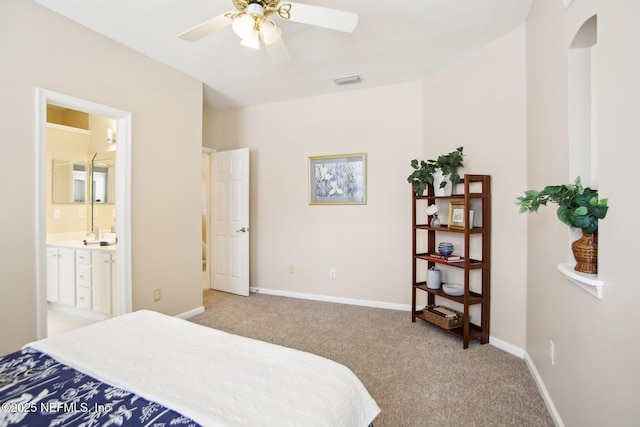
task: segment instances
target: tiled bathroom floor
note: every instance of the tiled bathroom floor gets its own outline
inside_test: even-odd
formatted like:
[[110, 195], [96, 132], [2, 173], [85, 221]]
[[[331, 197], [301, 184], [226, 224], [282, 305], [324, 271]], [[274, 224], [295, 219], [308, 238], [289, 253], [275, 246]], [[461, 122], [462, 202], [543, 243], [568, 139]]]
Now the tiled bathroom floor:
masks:
[[51, 309], [48, 310], [47, 325], [48, 327], [47, 336], [51, 337], [95, 322], [96, 320], [73, 315], [59, 310]]

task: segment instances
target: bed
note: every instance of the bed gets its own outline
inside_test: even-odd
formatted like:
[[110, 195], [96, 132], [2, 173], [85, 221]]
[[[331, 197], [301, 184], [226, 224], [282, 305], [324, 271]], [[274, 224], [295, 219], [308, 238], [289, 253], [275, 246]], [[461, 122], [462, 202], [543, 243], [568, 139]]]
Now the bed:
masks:
[[380, 409], [359, 379], [345, 366], [316, 355], [228, 333], [150, 311], [141, 310], [28, 344], [22, 350], [0, 358], [0, 426], [147, 426], [298, 426], [365, 427], [372, 424]]

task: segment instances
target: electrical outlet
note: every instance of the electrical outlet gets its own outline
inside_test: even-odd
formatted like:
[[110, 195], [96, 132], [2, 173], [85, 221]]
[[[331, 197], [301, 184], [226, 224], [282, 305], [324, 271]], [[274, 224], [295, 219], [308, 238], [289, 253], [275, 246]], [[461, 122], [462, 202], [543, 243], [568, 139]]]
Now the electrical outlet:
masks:
[[336, 279], [336, 270], [332, 268], [331, 270], [330, 268], [329, 275], [330, 279]]
[[289, 273], [294, 273], [295, 271], [295, 266], [292, 264], [290, 264], [289, 267]]
[[153, 291], [153, 301], [155, 302], [161, 300], [161, 289], [159, 288], [155, 288]]
[[555, 345], [553, 341], [551, 340], [549, 340], [549, 353], [550, 361], [552, 365], [555, 365]]

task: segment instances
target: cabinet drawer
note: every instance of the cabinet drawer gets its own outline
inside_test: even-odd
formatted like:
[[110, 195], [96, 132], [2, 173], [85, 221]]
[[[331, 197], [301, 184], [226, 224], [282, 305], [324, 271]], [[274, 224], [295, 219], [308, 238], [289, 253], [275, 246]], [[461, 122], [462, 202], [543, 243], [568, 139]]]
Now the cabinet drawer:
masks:
[[76, 267], [76, 287], [84, 287], [89, 288], [92, 286], [91, 273], [92, 270], [90, 265], [78, 264]]
[[86, 309], [91, 309], [91, 289], [86, 287], [77, 287], [76, 292], [77, 290], [76, 299], [76, 307]]
[[85, 250], [76, 250], [76, 264], [91, 264], [91, 251]]

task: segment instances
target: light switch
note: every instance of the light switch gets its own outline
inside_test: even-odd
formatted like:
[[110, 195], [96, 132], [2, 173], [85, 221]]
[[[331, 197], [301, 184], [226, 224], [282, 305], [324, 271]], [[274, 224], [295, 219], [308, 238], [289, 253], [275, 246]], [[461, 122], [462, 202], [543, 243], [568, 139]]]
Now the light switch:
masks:
[[53, 212], [53, 218], [56, 219], [60, 219], [60, 210], [58, 209], [54, 209]]
[[85, 209], [81, 208], [78, 211], [78, 218], [85, 218], [86, 216]]

